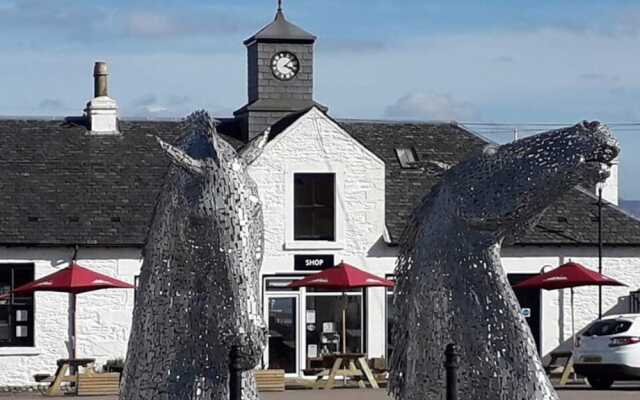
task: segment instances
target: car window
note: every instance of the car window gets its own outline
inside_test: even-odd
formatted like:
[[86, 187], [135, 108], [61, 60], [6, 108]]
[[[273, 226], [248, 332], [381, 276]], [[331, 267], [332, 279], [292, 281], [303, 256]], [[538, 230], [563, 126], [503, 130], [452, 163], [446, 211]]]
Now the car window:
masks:
[[622, 320], [607, 320], [605, 321], [599, 321], [593, 324], [583, 335], [586, 336], [599, 336], [612, 335], [622, 333], [626, 331], [630, 328], [632, 324], [630, 321]]

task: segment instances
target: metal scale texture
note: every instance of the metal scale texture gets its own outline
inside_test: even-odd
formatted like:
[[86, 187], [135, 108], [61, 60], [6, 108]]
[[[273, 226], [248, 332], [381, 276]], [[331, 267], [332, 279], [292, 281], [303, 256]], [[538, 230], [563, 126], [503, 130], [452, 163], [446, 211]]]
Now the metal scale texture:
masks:
[[589, 189], [609, 176], [607, 165], [619, 154], [619, 147], [608, 128], [600, 123], [585, 121], [574, 126], [547, 132], [500, 146], [490, 144], [469, 159], [446, 171], [441, 182], [423, 199], [410, 218], [403, 236], [396, 272], [397, 284], [394, 297], [395, 314], [403, 317], [393, 333], [394, 352], [391, 359], [390, 392], [399, 400], [443, 400], [445, 392], [444, 350], [449, 343], [456, 343], [460, 352], [458, 379], [459, 398], [482, 400], [554, 400], [559, 399], [545, 373], [531, 333], [501, 264], [500, 252], [503, 239], [517, 236], [532, 226], [552, 203], [579, 184]]
[[247, 166], [260, 155], [268, 139], [268, 131], [237, 152], [217, 134], [214, 122], [205, 111], [198, 111], [186, 118], [183, 128], [184, 133], [175, 147], [157, 139], [172, 162], [164, 188], [159, 197], [144, 252], [144, 259], [138, 288], [120, 398], [127, 400], [228, 399], [229, 360], [231, 348], [237, 345], [242, 373], [243, 399], [252, 400], [258, 399], [253, 370], [261, 359], [266, 340], [266, 326], [263, 320], [259, 289], [259, 274], [263, 253], [263, 226], [262, 209], [255, 183], [247, 173]]

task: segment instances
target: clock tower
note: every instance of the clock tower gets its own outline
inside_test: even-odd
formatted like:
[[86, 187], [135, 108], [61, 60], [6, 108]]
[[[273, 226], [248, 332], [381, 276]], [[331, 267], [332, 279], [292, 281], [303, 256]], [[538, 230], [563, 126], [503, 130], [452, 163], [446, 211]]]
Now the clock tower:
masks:
[[244, 42], [248, 52], [248, 104], [236, 111], [234, 115], [241, 125], [241, 139], [249, 141], [261, 133], [268, 127], [290, 114], [302, 111], [316, 104], [313, 100], [313, 48], [316, 37], [286, 20], [281, 6], [279, 5], [274, 21]]

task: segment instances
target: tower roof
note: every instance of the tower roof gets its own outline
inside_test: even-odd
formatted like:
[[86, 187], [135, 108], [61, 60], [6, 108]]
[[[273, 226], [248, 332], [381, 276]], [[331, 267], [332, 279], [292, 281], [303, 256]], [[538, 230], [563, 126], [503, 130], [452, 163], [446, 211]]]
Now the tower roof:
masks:
[[279, 8], [273, 22], [263, 28], [257, 33], [243, 42], [246, 46], [255, 41], [270, 41], [309, 42], [313, 42], [316, 40], [316, 36], [287, 21], [281, 8]]

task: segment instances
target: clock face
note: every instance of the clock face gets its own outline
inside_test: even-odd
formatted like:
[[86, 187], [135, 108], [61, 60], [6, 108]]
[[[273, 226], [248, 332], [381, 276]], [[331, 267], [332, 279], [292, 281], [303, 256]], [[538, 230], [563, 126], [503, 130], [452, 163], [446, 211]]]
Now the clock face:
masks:
[[272, 59], [271, 64], [272, 71], [275, 77], [281, 80], [289, 80], [296, 76], [299, 71], [300, 66], [297, 58], [292, 52], [283, 51], [275, 54]]

